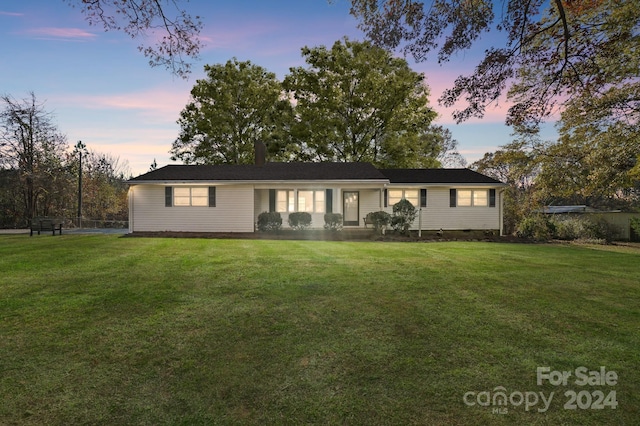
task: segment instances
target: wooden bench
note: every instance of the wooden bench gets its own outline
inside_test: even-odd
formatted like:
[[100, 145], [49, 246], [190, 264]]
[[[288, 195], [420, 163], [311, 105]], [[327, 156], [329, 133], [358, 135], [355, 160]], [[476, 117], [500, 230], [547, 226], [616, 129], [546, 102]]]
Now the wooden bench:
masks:
[[62, 221], [57, 221], [53, 219], [36, 219], [31, 222], [30, 235], [31, 237], [34, 231], [37, 231], [37, 234], [40, 235], [41, 231], [51, 231], [54, 236], [57, 230], [60, 236], [62, 232]]
[[370, 214], [367, 214], [363, 219], [364, 224], [365, 228], [369, 227], [366, 225], [375, 225], [375, 223], [371, 218]]

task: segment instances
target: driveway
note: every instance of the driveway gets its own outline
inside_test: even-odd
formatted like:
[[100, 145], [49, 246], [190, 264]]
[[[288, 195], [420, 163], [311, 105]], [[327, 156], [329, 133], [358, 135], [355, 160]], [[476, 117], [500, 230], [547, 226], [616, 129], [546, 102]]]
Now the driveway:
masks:
[[[78, 228], [64, 229], [63, 227], [62, 234], [110, 234], [123, 235], [128, 233], [128, 229], [110, 228]], [[29, 234], [31, 230], [27, 229], [0, 229], [0, 235], [25, 234]], [[50, 231], [46, 231], [41, 233], [45, 235], [48, 233], [50, 234]]]

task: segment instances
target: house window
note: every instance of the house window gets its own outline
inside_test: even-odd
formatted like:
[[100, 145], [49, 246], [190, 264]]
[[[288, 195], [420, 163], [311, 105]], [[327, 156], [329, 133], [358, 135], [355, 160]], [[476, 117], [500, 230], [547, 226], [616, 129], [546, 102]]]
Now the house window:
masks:
[[481, 206], [486, 207], [488, 203], [487, 202], [488, 197], [487, 196], [487, 191], [485, 190], [477, 190], [473, 191], [473, 205], [476, 206]]
[[326, 194], [325, 190], [301, 190], [297, 191], [291, 190], [277, 190], [275, 193], [275, 207], [277, 212], [295, 212], [324, 213], [326, 209]]
[[295, 192], [292, 190], [277, 190], [276, 193], [276, 212], [295, 212]]
[[313, 213], [311, 212], [321, 213], [325, 213], [325, 191], [323, 190], [318, 191], [304, 190], [300, 190], [298, 193], [298, 212], [306, 212]]
[[411, 203], [415, 207], [419, 206], [420, 195], [420, 191], [417, 189], [390, 189], [387, 191], [388, 197], [388, 203], [391, 207], [400, 201], [400, 200], [405, 199]]
[[457, 206], [462, 207], [484, 207], [488, 206], [488, 194], [487, 190], [462, 190], [460, 188], [457, 192]]
[[200, 206], [207, 207], [205, 206], [215, 205], [215, 200], [211, 200], [213, 204], [210, 203], [210, 194], [215, 194], [215, 192], [211, 191], [209, 187], [173, 187], [173, 206], [179, 207], [184, 206]]
[[472, 205], [472, 195], [473, 191], [469, 190], [458, 190], [457, 193], [457, 205], [461, 207], [473, 206]]

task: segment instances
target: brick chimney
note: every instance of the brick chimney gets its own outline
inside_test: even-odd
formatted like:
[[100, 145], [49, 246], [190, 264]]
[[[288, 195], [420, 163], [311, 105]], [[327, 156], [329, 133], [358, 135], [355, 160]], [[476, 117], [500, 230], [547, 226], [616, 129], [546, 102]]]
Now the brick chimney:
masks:
[[255, 165], [258, 166], [262, 166], [265, 164], [266, 160], [266, 147], [264, 143], [260, 141], [256, 141], [254, 144], [255, 161]]

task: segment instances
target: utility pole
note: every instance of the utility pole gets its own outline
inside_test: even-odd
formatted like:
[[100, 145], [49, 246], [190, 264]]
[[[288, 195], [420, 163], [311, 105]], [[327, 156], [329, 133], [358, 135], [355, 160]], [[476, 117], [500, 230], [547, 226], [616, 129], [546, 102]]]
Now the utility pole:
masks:
[[82, 152], [86, 146], [81, 142], [83, 141], [78, 141], [76, 148], [79, 154], [79, 167], [78, 190], [78, 210], [77, 214], [78, 220], [78, 226], [82, 229]]

